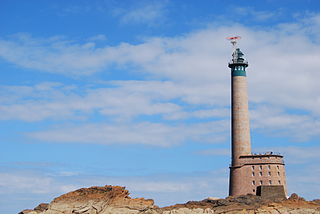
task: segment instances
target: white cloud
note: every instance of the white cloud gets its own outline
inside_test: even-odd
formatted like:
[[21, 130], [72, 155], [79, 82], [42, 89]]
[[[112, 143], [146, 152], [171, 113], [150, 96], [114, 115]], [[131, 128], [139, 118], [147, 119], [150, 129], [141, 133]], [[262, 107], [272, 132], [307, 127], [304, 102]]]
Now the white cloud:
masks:
[[225, 109], [221, 108], [222, 109], [216, 109], [204, 110], [200, 110], [193, 112], [193, 115], [196, 117], [202, 118], [219, 117], [228, 117], [230, 114], [230, 109], [226, 109], [225, 107]]
[[[210, 197], [218, 197], [223, 198], [227, 196], [228, 176], [228, 172], [227, 168], [209, 172], [193, 172], [181, 174], [177, 173], [171, 174], [156, 174], [141, 176], [119, 176], [115, 177], [102, 175], [88, 175], [84, 174], [70, 175], [59, 174], [51, 175], [46, 173], [47, 167], [42, 171], [9, 171], [0, 173], [0, 192], [4, 193], [5, 201], [14, 201], [19, 203], [10, 204], [11, 208], [20, 209], [33, 208], [38, 204], [44, 202], [49, 202], [60, 195], [80, 188], [93, 186], [114, 185], [125, 186], [129, 191], [132, 198], [141, 197], [154, 199], [156, 205], [163, 206], [172, 205], [176, 203], [184, 203], [191, 200], [201, 200]], [[294, 170], [287, 170], [287, 179], [289, 194], [295, 192], [309, 200], [316, 198], [320, 188], [318, 178], [320, 175], [319, 167], [315, 164], [304, 167], [300, 167]], [[291, 163], [289, 167], [294, 168]], [[29, 204], [23, 206], [20, 204]], [[299, 149], [295, 147], [293, 150]]]
[[[38, 171], [29, 171], [25, 169], [21, 171], [6, 170], [6, 172], [0, 172], [0, 192], [4, 193], [7, 199], [11, 197], [17, 201], [26, 200], [35, 205], [44, 202], [44, 198], [49, 201], [58, 196], [67, 192], [75, 190], [79, 188], [94, 186], [113, 185], [125, 186], [130, 192], [132, 197], [142, 197], [155, 199], [155, 203], [160, 206], [169, 205], [176, 203], [182, 203], [192, 200], [201, 200], [208, 197], [227, 197], [228, 176], [228, 172], [227, 168], [209, 172], [198, 172], [166, 174], [156, 174], [141, 176], [121, 176], [89, 175], [62, 171], [61, 173], [47, 173], [49, 169], [46, 164], [42, 170]], [[294, 162], [287, 165], [287, 180], [290, 193], [295, 192], [309, 200], [317, 197], [317, 190], [320, 188], [318, 180], [320, 173], [319, 168], [316, 163], [319, 158], [316, 154], [318, 147], [307, 148], [291, 147], [287, 148], [286, 157], [292, 159], [304, 159], [304, 162], [295, 164], [310, 163], [306, 168], [299, 165], [297, 169]], [[41, 194], [41, 198], [36, 196]], [[31, 207], [22, 207], [25, 208], [33, 208]], [[15, 207], [19, 207], [17, 203]]]
[[149, 1], [149, 2], [137, 4], [128, 8], [118, 8], [114, 9], [114, 16], [119, 17], [121, 22], [127, 24], [131, 23], [136, 24], [141, 24], [156, 25], [160, 22], [164, 22], [163, 21], [165, 18], [166, 9], [167, 1]]
[[[2, 92], [0, 110], [1, 114], [0, 119], [4, 120], [13, 119], [17, 119], [29, 121], [37, 121], [45, 119], [66, 119], [71, 118], [80, 119], [89, 117], [92, 112], [96, 111], [107, 117], [116, 117], [124, 119], [130, 119], [140, 115], [159, 115], [166, 119], [174, 120], [189, 118], [224, 118], [228, 111], [224, 109], [208, 109], [198, 110], [199, 108], [191, 111], [186, 109], [181, 105], [173, 100], [180, 100], [185, 104], [200, 105], [204, 104], [212, 106], [220, 95], [218, 94], [210, 94], [208, 86], [200, 86], [196, 88], [190, 88], [186, 85], [167, 81], [166, 82], [156, 81], [115, 81], [107, 83], [104, 87], [98, 88], [82, 87], [82, 91], [79, 95], [79, 87], [65, 85], [54, 83], [43, 83], [33, 86], [1, 86]], [[202, 93], [202, 97], [197, 95]]]
[[[210, 196], [221, 197], [226, 196], [227, 177], [225, 170], [216, 170], [218, 171], [187, 174], [158, 174], [142, 176], [120, 176], [116, 177], [91, 175], [80, 175], [65, 179], [65, 176], [52, 176], [37, 172], [27, 171], [20, 172], [18, 171], [7, 173], [1, 173], [0, 182], [0, 190], [5, 192], [9, 195], [15, 197], [15, 201], [21, 201], [19, 193], [25, 193], [24, 197], [28, 197], [28, 201], [32, 201], [39, 200], [35, 195], [40, 195], [44, 198], [48, 198], [48, 195], [52, 197], [51, 200], [60, 195], [80, 188], [93, 186], [116, 185], [124, 186], [129, 190], [131, 197], [142, 197], [154, 199], [156, 204], [161, 206], [168, 205], [172, 205], [178, 202], [186, 202], [189, 200], [201, 200]], [[37, 203], [44, 202], [40, 199]], [[213, 177], [215, 182], [212, 182]]]
[[216, 155], [229, 156], [230, 154], [230, 149], [225, 149], [218, 148], [214, 149], [210, 149], [198, 151], [197, 153], [201, 155], [211, 155], [218, 156]]
[[[281, 151], [281, 154], [283, 154], [285, 158], [285, 161], [287, 164], [292, 166], [300, 164], [308, 164], [309, 166], [319, 162], [320, 161], [319, 150], [320, 152], [320, 147], [316, 146], [305, 147], [293, 146], [289, 146], [285, 147], [277, 147], [272, 150]], [[270, 151], [270, 148], [266, 149]]]
[[[302, 165], [298, 165], [301, 166], [297, 169], [294, 169], [294, 163], [290, 163], [291, 167], [290, 167], [289, 163], [286, 167], [287, 169], [290, 168], [292, 169], [291, 170], [287, 170], [287, 176], [288, 190], [292, 193], [297, 193], [308, 200], [317, 199], [319, 198], [319, 194], [320, 188], [319, 179], [320, 173], [318, 165], [319, 160], [318, 158], [313, 160], [315, 160], [315, 162]], [[318, 148], [313, 148], [316, 149], [320, 149]], [[304, 147], [303, 149], [300, 150], [304, 150]]]
[[295, 141], [305, 141], [312, 138], [316, 138], [320, 136], [320, 123], [317, 115], [312, 115], [304, 113], [303, 114], [295, 113], [287, 113], [282, 109], [278, 109], [273, 106], [264, 106], [262, 105], [257, 108], [251, 111], [252, 127], [254, 130], [266, 133], [273, 136], [281, 137], [287, 137]]
[[320, 161], [320, 156], [318, 155], [320, 150], [320, 147], [316, 145], [316, 143], [315, 142], [312, 146], [308, 145], [309, 146], [298, 144], [287, 146], [283, 146], [275, 147], [277, 146], [269, 147], [262, 147], [260, 148], [258, 147], [254, 149], [254, 153], [260, 153], [268, 151], [272, 151], [276, 153], [278, 153], [284, 156], [284, 160], [287, 165], [288, 166], [292, 168], [298, 167], [301, 171], [304, 167], [300, 167], [307, 165], [311, 166]]
[[[183, 133], [183, 125], [177, 127], [170, 125], [171, 121], [182, 125], [188, 119], [196, 120], [192, 129], [199, 128], [204, 128], [206, 134], [191, 132], [189, 133], [200, 134], [199, 139], [204, 140], [203, 135], [213, 132], [216, 136], [210, 135], [213, 142], [223, 142], [226, 138], [229, 128], [226, 122], [222, 125], [214, 126], [213, 130], [207, 129], [208, 125], [205, 121], [209, 119], [213, 121], [229, 121], [229, 108], [225, 108], [229, 105], [228, 95], [222, 98], [220, 93], [209, 93], [215, 90], [215, 85], [200, 86], [196, 85], [192, 88], [183, 83], [152, 81], [116, 81], [108, 83], [105, 87], [97, 88], [87, 88], [83, 87], [80, 95], [77, 87], [54, 83], [44, 83], [33, 86], [10, 86], [2, 87], [2, 105], [0, 105], [0, 119], [5, 120], [17, 119], [32, 122], [48, 119], [55, 120], [84, 120], [90, 123], [92, 115], [97, 114], [101, 117], [110, 120], [109, 124], [101, 123], [90, 126], [91, 133], [95, 133], [96, 137], [92, 135], [84, 137], [83, 127], [72, 127], [69, 134], [63, 135], [64, 130], [59, 130], [60, 139], [55, 141], [63, 142], [62, 135], [66, 141], [92, 142], [108, 144], [113, 142], [104, 142], [104, 139], [108, 138], [109, 134], [101, 135], [104, 129], [107, 133], [115, 132], [110, 130], [111, 126], [116, 127], [117, 133], [124, 132], [130, 136], [130, 126], [138, 128], [138, 123], [133, 121], [142, 117], [140, 124], [158, 124], [163, 128], [161, 133], [159, 131], [159, 143], [156, 139], [150, 140], [149, 144], [169, 145], [184, 142], [187, 137], [173, 137], [170, 143], [160, 134], [173, 136], [175, 131]], [[253, 101], [254, 106], [250, 112], [253, 130], [277, 137], [287, 137], [295, 141], [304, 141], [320, 136], [318, 116], [306, 110], [288, 113], [282, 105], [282, 101], [266, 104], [267, 100], [261, 104]], [[57, 130], [40, 131], [42, 137], [36, 138], [47, 139], [52, 135], [52, 139], [56, 138]], [[150, 121], [155, 115], [161, 120], [156, 123]], [[111, 137], [115, 142], [122, 143], [128, 142], [124, 139], [120, 140]], [[147, 143], [148, 140], [143, 140], [139, 143]], [[136, 134], [145, 135], [137, 130]], [[192, 136], [188, 139], [196, 139], [196, 136]], [[71, 137], [71, 132], [77, 137]], [[95, 129], [101, 131], [96, 134]], [[137, 136], [134, 141], [138, 143]], [[199, 126], [204, 123], [204, 127]]]
[[89, 38], [88, 37], [88, 41], [103, 41], [107, 40], [107, 37], [106, 36], [102, 34], [98, 34], [98, 35], [93, 36]]
[[14, 192], [17, 193], [26, 192], [38, 194], [44, 194], [52, 192], [58, 190], [53, 187], [52, 186], [54, 182], [52, 178], [44, 176], [32, 174], [24, 173], [11, 173], [5, 172], [7, 173], [0, 173], [0, 189], [4, 192], [10, 193]]
[[280, 10], [272, 11], [261, 11], [257, 10], [252, 7], [236, 7], [238, 8], [234, 8], [234, 12], [238, 15], [237, 16], [247, 17], [249, 16], [252, 20], [261, 21], [265, 21], [279, 17], [281, 15], [281, 11]]
[[88, 143], [103, 144], [107, 145], [112, 144], [141, 144], [166, 147], [176, 145], [191, 140], [204, 143], [213, 143], [222, 142], [227, 139], [226, 126], [228, 126], [228, 121], [217, 121], [213, 122], [187, 125], [169, 125], [162, 123], [151, 123], [149, 122], [124, 124], [124, 123], [77, 125], [70, 127], [65, 127], [53, 128], [49, 130], [28, 133], [28, 136], [34, 139], [42, 141], [68, 143]]
[[[286, 23], [273, 28], [256, 30], [237, 25], [204, 29], [182, 36], [171, 38], [151, 38], [137, 45], [123, 43], [115, 46], [96, 47], [93, 42], [83, 44], [79, 44], [59, 38], [35, 39], [29, 36], [21, 35], [14, 39], [0, 39], [0, 55], [8, 61], [24, 67], [46, 71], [78, 75], [104, 71], [116, 66], [122, 70], [148, 74], [155, 78], [165, 78], [167, 82], [155, 81], [123, 81], [113, 82], [116, 88], [104, 87], [93, 89], [84, 89], [83, 95], [65, 88], [70, 86], [57, 86], [52, 90], [43, 90], [22, 86], [24, 90], [18, 93], [12, 92], [13, 96], [6, 95], [0, 98], [3, 104], [0, 109], [0, 119], [21, 119], [29, 121], [37, 121], [45, 119], [64, 119], [68, 118], [83, 119], [90, 118], [90, 113], [97, 113], [106, 117], [114, 117], [127, 122], [138, 116], [144, 115], [151, 116], [159, 115], [164, 120], [182, 120], [190, 118], [203, 119], [211, 117], [216, 118], [227, 116], [227, 108], [230, 102], [230, 93], [229, 70], [226, 65], [232, 51], [226, 46], [225, 36], [235, 32], [243, 37], [240, 45], [249, 60], [248, 76], [250, 100], [253, 107], [252, 116], [254, 128], [258, 128], [265, 133], [273, 133], [278, 132], [280, 136], [291, 136], [296, 140], [302, 141], [319, 136], [319, 111], [320, 100], [318, 83], [320, 62], [320, 51], [319, 44], [314, 41], [313, 33], [318, 27], [318, 14], [313, 14], [307, 18], [311, 23], [305, 26], [306, 18], [295, 24], [295, 28], [290, 28], [290, 23]], [[42, 97], [41, 93], [50, 93]], [[265, 105], [270, 110], [263, 110]], [[29, 95], [30, 99], [24, 99]], [[36, 93], [41, 91], [40, 96]]]

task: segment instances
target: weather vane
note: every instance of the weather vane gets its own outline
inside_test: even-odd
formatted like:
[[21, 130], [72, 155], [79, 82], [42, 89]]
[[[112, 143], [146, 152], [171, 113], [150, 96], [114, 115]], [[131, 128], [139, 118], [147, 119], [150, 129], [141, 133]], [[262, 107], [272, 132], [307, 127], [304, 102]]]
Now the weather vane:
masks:
[[238, 52], [236, 51], [237, 45], [237, 41], [242, 38], [239, 36], [234, 36], [232, 37], [227, 37], [226, 39], [230, 41], [233, 46], [233, 55], [232, 53], [233, 58], [232, 61], [235, 62], [237, 61], [238, 56]]
[[238, 40], [242, 38], [239, 36], [235, 36], [233, 37], [227, 37], [226, 39], [230, 41], [233, 46], [234, 49], [236, 49], [237, 41]]

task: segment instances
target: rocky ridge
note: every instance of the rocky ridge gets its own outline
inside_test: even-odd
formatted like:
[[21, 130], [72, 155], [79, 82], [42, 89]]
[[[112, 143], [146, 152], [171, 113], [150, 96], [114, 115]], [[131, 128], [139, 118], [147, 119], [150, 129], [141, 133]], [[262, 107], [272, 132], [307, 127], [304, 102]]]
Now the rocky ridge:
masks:
[[18, 214], [223, 214], [235, 214], [239, 213], [258, 214], [276, 214], [280, 213], [297, 214], [320, 214], [320, 200], [307, 201], [295, 194], [288, 199], [281, 199], [271, 200], [265, 199], [259, 196], [249, 195], [234, 197], [228, 197], [225, 199], [218, 199], [210, 198], [200, 201], [191, 201], [184, 204], [179, 204], [161, 208], [155, 205], [153, 199], [136, 198], [132, 199], [129, 195], [129, 191], [124, 187], [107, 185], [103, 187], [98, 187], [82, 188], [68, 193], [56, 198], [49, 204], [42, 203], [32, 210], [24, 210]]

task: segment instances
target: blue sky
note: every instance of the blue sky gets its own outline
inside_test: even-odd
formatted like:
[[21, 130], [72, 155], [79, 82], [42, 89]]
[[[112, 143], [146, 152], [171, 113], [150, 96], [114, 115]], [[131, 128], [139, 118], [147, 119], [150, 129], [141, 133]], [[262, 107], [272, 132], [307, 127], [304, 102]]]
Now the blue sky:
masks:
[[58, 195], [82, 187], [111, 184], [126, 186], [134, 197], [152, 198], [161, 206], [209, 197], [226, 197], [228, 192], [228, 168], [230, 161], [230, 73], [227, 63], [231, 58], [232, 49], [225, 37], [237, 35], [243, 36], [239, 44], [249, 63], [248, 72], [249, 98], [253, 152], [276, 151], [285, 155], [289, 194], [295, 191], [308, 199], [319, 198], [320, 187], [319, 176], [320, 102], [319, 90], [320, 44], [320, 4], [318, 0], [213, 1], [153, 1], [71, 0], [67, 1], [31, 0], [1, 0], [0, 5], [0, 145], [0, 208], [5, 213], [15, 213], [26, 208], [32, 208], [42, 202], [48, 202]]

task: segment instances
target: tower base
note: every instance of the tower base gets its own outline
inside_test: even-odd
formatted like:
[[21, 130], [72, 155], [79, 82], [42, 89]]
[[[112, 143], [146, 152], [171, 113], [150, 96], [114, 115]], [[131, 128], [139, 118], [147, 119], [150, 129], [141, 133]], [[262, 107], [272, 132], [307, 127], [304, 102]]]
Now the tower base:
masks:
[[230, 166], [230, 174], [229, 195], [234, 196], [250, 194], [257, 194], [257, 186], [283, 186], [284, 194], [287, 195], [286, 180], [284, 164], [283, 160], [283, 156], [270, 153], [265, 154], [240, 156], [238, 162], [237, 160], [238, 166]]

